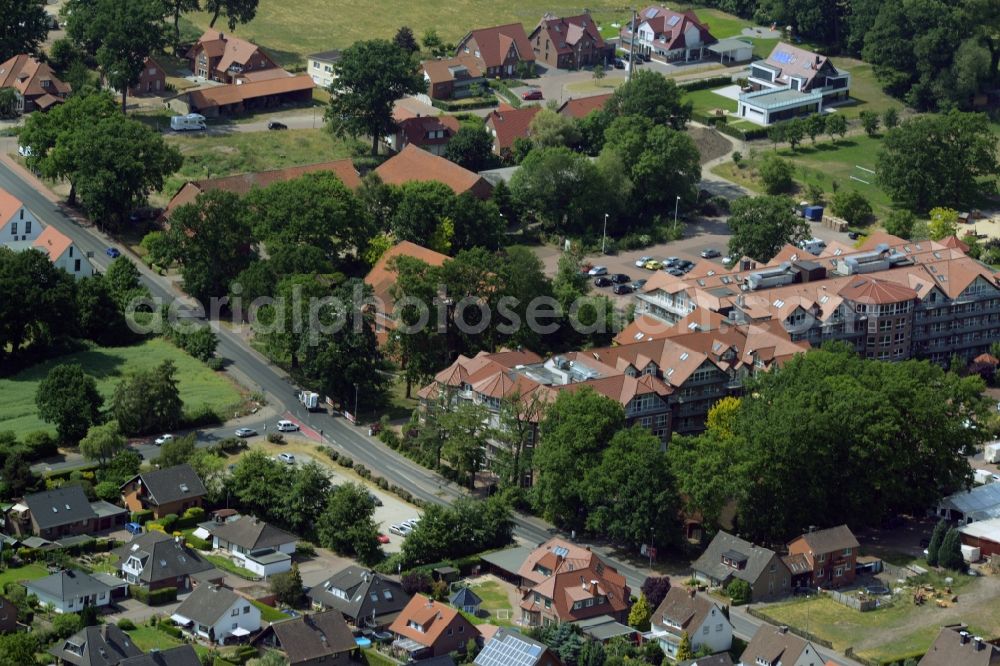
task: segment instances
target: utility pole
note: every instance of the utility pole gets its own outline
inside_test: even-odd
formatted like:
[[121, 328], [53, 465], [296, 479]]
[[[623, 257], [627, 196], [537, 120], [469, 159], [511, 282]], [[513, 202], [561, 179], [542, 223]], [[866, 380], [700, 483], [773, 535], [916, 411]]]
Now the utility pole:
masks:
[[637, 27], [637, 12], [633, 7], [632, 12], [631, 35], [629, 57], [629, 62], [627, 82], [631, 82], [633, 70], [635, 65], [635, 42], [637, 37], [636, 33]]

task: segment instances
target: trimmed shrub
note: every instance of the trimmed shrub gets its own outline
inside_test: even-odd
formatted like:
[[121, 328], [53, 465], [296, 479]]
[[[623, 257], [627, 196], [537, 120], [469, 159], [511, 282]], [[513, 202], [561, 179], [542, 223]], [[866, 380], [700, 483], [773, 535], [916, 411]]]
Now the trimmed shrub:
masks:
[[169, 587], [151, 591], [149, 594], [149, 605], [160, 605], [176, 601], [177, 595], [177, 589], [173, 587]]
[[284, 444], [285, 440], [282, 434], [278, 432], [269, 432], [266, 438], [269, 443], [276, 444]]
[[153, 510], [142, 510], [140, 511], [136, 511], [131, 513], [130, 517], [130, 521], [143, 525], [152, 519], [153, 515]]
[[173, 531], [179, 520], [179, 517], [175, 514], [169, 514], [162, 517], [158, 522], [163, 528], [164, 532], [169, 533]]
[[731, 85], [733, 81], [732, 77], [728, 76], [718, 76], [679, 85], [677, 87], [685, 91], [694, 91], [707, 89]]
[[212, 550], [212, 542], [208, 540], [200, 538], [192, 534], [191, 534], [186, 537], [185, 541], [189, 546], [198, 550], [207, 551]]
[[165, 622], [162, 622], [159, 627], [160, 631], [172, 637], [180, 639], [183, 635], [181, 629]]
[[341, 456], [337, 462], [341, 466], [349, 469], [353, 468], [354, 464], [352, 458], [345, 456]]
[[121, 618], [117, 623], [117, 627], [123, 631], [130, 631], [136, 629], [136, 626], [132, 620], [128, 618]]

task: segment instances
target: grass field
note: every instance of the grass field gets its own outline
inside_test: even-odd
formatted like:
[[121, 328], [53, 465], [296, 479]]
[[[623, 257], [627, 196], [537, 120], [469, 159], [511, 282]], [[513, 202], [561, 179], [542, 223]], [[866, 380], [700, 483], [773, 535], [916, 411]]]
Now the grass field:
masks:
[[[481, 610], [489, 614], [485, 617], [479, 617], [463, 612], [461, 613], [474, 624], [480, 624], [489, 623], [501, 626], [513, 626], [513, 611], [507, 593], [499, 583], [493, 580], [487, 580], [480, 583], [470, 585], [470, 589], [482, 600]], [[499, 618], [497, 611], [505, 611], [503, 619]]]
[[184, 157], [182, 168], [166, 181], [163, 191], [154, 203], [164, 204], [188, 180], [281, 168], [349, 157], [354, 154], [356, 143], [338, 139], [322, 128], [322, 110], [317, 110], [317, 129], [264, 132], [236, 132], [225, 135], [168, 134], [167, 141], [178, 148]]
[[13, 568], [7, 568], [0, 571], [0, 591], [4, 588], [7, 583], [35, 580], [50, 575], [44, 565], [33, 563], [21, 567]]
[[289, 618], [289, 616], [272, 607], [255, 600], [251, 600], [252, 605], [258, 608], [261, 612], [262, 619], [268, 622], [274, 622], [284, 620]]
[[[700, 8], [695, 10], [695, 14], [702, 22], [707, 24], [713, 36], [719, 39], [741, 36], [743, 29], [753, 27], [753, 22], [712, 8]], [[676, 5], [669, 5], [676, 9]]]
[[685, 100], [690, 100], [693, 104], [693, 110], [697, 113], [710, 114], [717, 109], [723, 109], [734, 114], [737, 110], [737, 102], [734, 100], [715, 93], [713, 90], [706, 89], [689, 92], [685, 94]]
[[145, 652], [147, 652], [152, 649], [166, 650], [183, 644], [182, 640], [175, 638], [156, 628], [143, 625], [133, 630], [127, 632], [136, 646]]
[[228, 557], [220, 555], [204, 554], [203, 557], [217, 568], [247, 579], [253, 579], [257, 574], [236, 564]]
[[66, 363], [79, 363], [85, 372], [95, 377], [99, 390], [106, 400], [110, 398], [118, 382], [129, 372], [153, 368], [169, 358], [176, 365], [180, 394], [187, 412], [207, 406], [223, 414], [229, 411], [240, 402], [240, 394], [235, 385], [222, 375], [212, 371], [202, 363], [162, 339], [154, 339], [135, 346], [119, 348], [94, 348], [54, 359], [32, 367], [12, 377], [0, 379], [0, 431], [12, 429], [19, 437], [39, 429], [54, 433], [54, 427], [38, 419], [35, 397], [38, 385], [53, 366]]

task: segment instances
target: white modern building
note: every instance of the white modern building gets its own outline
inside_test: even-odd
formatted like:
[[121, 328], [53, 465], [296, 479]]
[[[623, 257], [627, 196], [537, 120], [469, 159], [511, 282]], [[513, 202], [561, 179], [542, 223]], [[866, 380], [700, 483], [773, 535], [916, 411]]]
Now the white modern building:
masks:
[[[709, 55], [708, 47], [718, 41], [692, 11], [681, 13], [662, 6], [651, 6], [639, 12], [635, 35], [634, 49], [636, 54], [645, 55], [667, 62], [689, 62], [701, 60]], [[621, 47], [627, 51], [631, 48], [633, 39], [632, 25], [628, 22], [620, 31]]]
[[831, 105], [848, 99], [851, 80], [849, 73], [838, 70], [827, 57], [784, 43], [778, 43], [766, 60], [753, 62], [748, 71], [748, 83], [751, 90], [739, 96], [737, 117], [763, 125], [768, 125], [797, 116], [822, 112]]
[[324, 88], [329, 88], [336, 77], [333, 71], [333, 66], [340, 58], [340, 51], [336, 50], [332, 50], [308, 55], [308, 70], [307, 72], [315, 84]]

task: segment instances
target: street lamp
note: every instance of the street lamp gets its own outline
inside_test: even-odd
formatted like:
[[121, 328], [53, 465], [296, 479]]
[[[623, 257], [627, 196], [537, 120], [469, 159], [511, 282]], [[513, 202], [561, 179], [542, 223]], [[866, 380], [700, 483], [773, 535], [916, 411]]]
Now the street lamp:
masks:
[[358, 384], [355, 383], [355, 410], [354, 415], [356, 425], [359, 421], [358, 406]]
[[604, 215], [604, 222], [602, 240], [602, 254], [606, 254], [606, 235], [607, 223], [609, 215], [606, 212]]
[[680, 195], [677, 195], [675, 201], [674, 227], [676, 232], [678, 222], [678, 213], [679, 203], [681, 199]]

